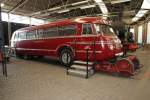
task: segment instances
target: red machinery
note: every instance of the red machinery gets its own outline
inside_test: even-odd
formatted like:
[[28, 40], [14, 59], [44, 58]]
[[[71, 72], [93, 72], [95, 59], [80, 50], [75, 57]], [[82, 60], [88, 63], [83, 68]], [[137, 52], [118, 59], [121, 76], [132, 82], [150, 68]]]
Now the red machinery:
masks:
[[[129, 77], [135, 75], [136, 72], [141, 68], [140, 63], [137, 57], [133, 55], [124, 55], [123, 52], [119, 54], [115, 57], [110, 60], [96, 61], [96, 58], [94, 62], [96, 62], [93, 65], [93, 69], [94, 67], [95, 71], [100, 72], [113, 73], [113, 74], [115, 73], [125, 77]], [[87, 52], [87, 64], [90, 59], [91, 55], [89, 55], [88, 50], [89, 52], [91, 48], [90, 47], [86, 47], [85, 49]], [[134, 48], [132, 49], [131, 47], [132, 50], [136, 48]], [[95, 56], [97, 55], [95, 54], [94, 54]], [[122, 51], [124, 50], [123, 48]]]
[[137, 70], [140, 68], [139, 60], [134, 56], [127, 56], [129, 57], [118, 58], [116, 61], [112, 62], [101, 62], [96, 65], [96, 70], [99, 71], [107, 72], [112, 73], [119, 73], [120, 75], [128, 77], [134, 75], [134, 74], [136, 71]]
[[104, 61], [96, 64], [96, 70], [99, 71], [107, 72], [112, 73], [118, 73], [123, 76], [127, 77], [132, 76], [136, 73], [136, 71], [140, 69], [141, 67], [140, 63], [137, 57], [133, 55], [127, 55], [127, 52], [132, 52], [137, 51], [135, 50], [139, 47], [137, 46], [139, 45], [132, 43], [123, 42], [122, 45], [123, 45], [122, 49], [123, 53], [123, 55], [116, 58], [115, 57], [113, 61]]
[[128, 52], [132, 52], [136, 51], [137, 48], [138, 50], [138, 45], [136, 43], [132, 43], [125, 41], [122, 40], [122, 42], [123, 48], [122, 48], [124, 53]]

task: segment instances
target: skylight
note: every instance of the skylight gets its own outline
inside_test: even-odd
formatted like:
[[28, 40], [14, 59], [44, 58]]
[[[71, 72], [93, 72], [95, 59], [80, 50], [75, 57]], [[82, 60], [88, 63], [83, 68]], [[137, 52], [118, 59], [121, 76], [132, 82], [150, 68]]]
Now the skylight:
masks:
[[137, 21], [147, 13], [150, 9], [150, 1], [148, 0], [143, 0], [143, 2], [141, 8], [135, 16], [136, 17], [132, 18], [132, 21], [135, 22]]
[[104, 2], [102, 1], [104, 0], [94, 0], [98, 5], [99, 6], [101, 10], [103, 15], [103, 19], [107, 19], [108, 15], [108, 10]]

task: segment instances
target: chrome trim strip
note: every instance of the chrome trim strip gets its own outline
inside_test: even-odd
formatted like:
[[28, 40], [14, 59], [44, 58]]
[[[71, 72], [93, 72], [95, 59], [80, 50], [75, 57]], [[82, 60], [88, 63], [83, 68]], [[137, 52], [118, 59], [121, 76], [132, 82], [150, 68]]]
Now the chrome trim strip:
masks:
[[53, 37], [41, 38], [29, 39], [21, 39], [17, 41], [30, 40], [34, 40], [45, 39], [49, 39], [62, 38], [70, 38], [83, 37], [97, 37], [97, 35], [73, 35], [69, 36], [59, 36]]
[[[81, 53], [86, 53], [86, 50], [77, 50], [79, 51], [75, 51]], [[89, 53], [93, 53], [95, 51], [90, 50]], [[102, 51], [96, 51], [96, 53], [102, 53]]]
[[43, 49], [36, 49], [24, 48], [15, 48], [18, 50], [28, 50], [39, 51], [37, 50], [42, 51], [57, 51], [55, 50]]

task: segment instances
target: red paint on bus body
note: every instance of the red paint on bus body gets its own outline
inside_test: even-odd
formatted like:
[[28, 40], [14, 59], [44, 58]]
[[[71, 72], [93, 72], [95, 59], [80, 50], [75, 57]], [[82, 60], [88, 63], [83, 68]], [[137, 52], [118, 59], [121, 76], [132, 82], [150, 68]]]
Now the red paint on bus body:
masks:
[[[120, 40], [119, 40], [115, 34], [106, 34], [105, 36], [105, 33], [96, 34], [95, 31], [93, 23], [94, 24], [104, 24], [109, 23], [102, 19], [95, 17], [87, 17], [83, 18], [79, 18], [72, 20], [74, 19], [68, 19], [61, 21], [54, 22], [47, 24], [38, 26], [34, 26], [21, 29], [17, 30], [13, 35], [11, 42], [12, 42], [11, 45], [13, 48], [15, 45], [17, 54], [26, 55], [35, 55], [40, 56], [38, 55], [46, 56], [50, 56], [59, 57], [60, 51], [62, 48], [67, 47], [72, 51], [74, 55], [74, 59], [81, 60], [85, 60], [86, 58], [86, 52], [84, 48], [85, 46], [89, 45], [91, 49], [89, 50], [90, 54], [90, 61], [93, 61], [94, 59], [93, 51], [94, 51], [93, 43], [95, 40], [96, 46], [96, 59], [97, 61], [108, 60], [112, 58], [113, 58], [121, 53], [122, 53], [122, 48]], [[72, 35], [50, 37], [46, 38], [24, 39], [20, 40], [18, 39], [14, 40], [14, 35], [19, 36], [17, 35], [23, 32], [34, 31], [35, 29], [37, 33], [39, 29], [46, 29], [51, 27], [55, 27], [71, 25], [73, 24], [76, 25], [76, 34]], [[83, 35], [82, 33], [83, 29], [82, 24], [84, 24], [85, 23], [90, 23], [92, 28], [92, 33], [87, 35]]]

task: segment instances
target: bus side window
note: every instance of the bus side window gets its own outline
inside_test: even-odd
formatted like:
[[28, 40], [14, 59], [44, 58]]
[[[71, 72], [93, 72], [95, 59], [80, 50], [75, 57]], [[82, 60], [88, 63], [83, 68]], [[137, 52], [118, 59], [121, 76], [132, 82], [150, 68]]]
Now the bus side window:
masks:
[[57, 27], [52, 27], [50, 28], [44, 29], [44, 37], [51, 37], [58, 36], [58, 32]]
[[13, 40], [16, 41], [17, 41], [18, 35], [18, 33], [14, 33], [14, 35]]
[[92, 34], [92, 28], [90, 23], [84, 23], [86, 24], [82, 24], [82, 34], [86, 35], [87, 34]]
[[41, 29], [37, 30], [38, 39], [39, 38], [43, 38], [44, 37], [44, 33], [43, 29]]
[[26, 38], [26, 32], [21, 32], [19, 33], [18, 34], [18, 39], [21, 40], [27, 39]]
[[60, 36], [64, 36], [76, 34], [76, 25], [70, 25], [66, 26], [61, 26], [58, 28], [59, 34]]
[[36, 30], [32, 31], [29, 31], [27, 34], [27, 39], [35, 39], [36, 37]]

